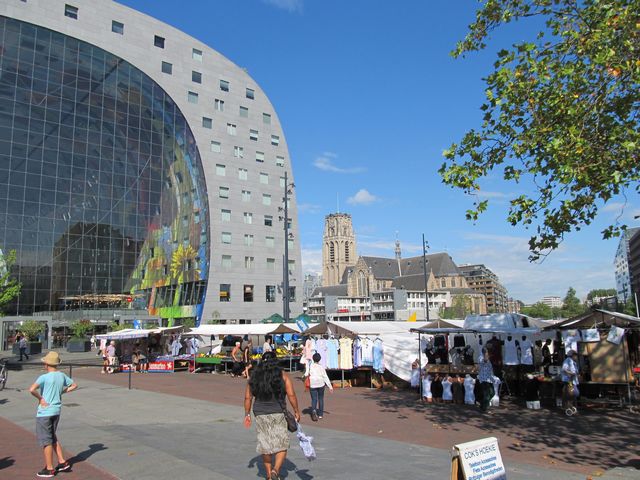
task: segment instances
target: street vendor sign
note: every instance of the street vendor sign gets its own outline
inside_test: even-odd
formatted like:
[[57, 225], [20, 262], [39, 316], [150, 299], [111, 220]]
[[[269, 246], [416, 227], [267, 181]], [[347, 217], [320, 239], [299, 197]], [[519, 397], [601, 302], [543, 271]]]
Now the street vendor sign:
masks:
[[497, 438], [493, 437], [487, 438], [460, 444], [454, 446], [452, 454], [452, 465], [451, 480], [507, 480], [506, 471], [503, 464], [498, 444]]

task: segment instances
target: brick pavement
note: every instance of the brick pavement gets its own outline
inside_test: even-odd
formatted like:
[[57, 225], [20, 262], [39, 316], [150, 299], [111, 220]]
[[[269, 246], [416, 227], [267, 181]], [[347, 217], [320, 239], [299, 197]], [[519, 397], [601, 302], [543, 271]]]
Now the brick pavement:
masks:
[[[326, 416], [316, 425], [319, 427], [439, 448], [448, 449], [454, 444], [488, 436], [498, 436], [504, 461], [528, 464], [598, 476], [605, 470], [616, 467], [637, 467], [639, 462], [637, 432], [640, 425], [640, 417], [630, 416], [624, 411], [610, 409], [582, 411], [577, 417], [568, 418], [554, 410], [527, 410], [513, 403], [505, 402], [490, 415], [482, 415], [473, 407], [440, 404], [426, 406], [417, 401], [417, 395], [408, 391], [383, 391], [360, 388], [351, 388], [325, 394]], [[173, 374], [133, 374], [133, 388], [237, 406], [241, 405], [245, 383], [242, 379], [222, 375], [177, 373]], [[95, 369], [74, 369], [74, 376], [126, 387], [128, 378], [126, 374], [102, 375]], [[294, 382], [302, 409], [308, 406], [309, 400], [298, 374], [294, 374], [298, 381]], [[617, 452], [602, 455], [597, 452]]]
[[[27, 479], [36, 478], [35, 473], [44, 466], [42, 451], [37, 444], [35, 434], [5, 419], [0, 416], [0, 430], [2, 434], [0, 460], [0, 479]], [[56, 476], [65, 480], [112, 480], [116, 478], [86, 462], [96, 450], [101, 448], [98, 444], [94, 444], [82, 452], [73, 453], [65, 451], [68, 459], [72, 464], [72, 469]], [[61, 435], [60, 441], [64, 443], [64, 439]]]

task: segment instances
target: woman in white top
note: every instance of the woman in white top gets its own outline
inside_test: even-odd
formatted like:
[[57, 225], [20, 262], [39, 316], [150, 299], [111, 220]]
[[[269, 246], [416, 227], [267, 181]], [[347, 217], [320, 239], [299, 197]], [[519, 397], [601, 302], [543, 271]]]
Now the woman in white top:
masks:
[[324, 394], [325, 386], [327, 386], [332, 393], [334, 391], [325, 369], [319, 363], [321, 359], [321, 355], [317, 352], [312, 355], [313, 362], [309, 368], [310, 386], [311, 404], [312, 410], [311, 417], [313, 421], [317, 421], [323, 418], [324, 408]]
[[263, 354], [267, 352], [273, 351], [272, 342], [272, 337], [268, 335], [268, 336], [265, 337], [265, 341], [263, 345]]

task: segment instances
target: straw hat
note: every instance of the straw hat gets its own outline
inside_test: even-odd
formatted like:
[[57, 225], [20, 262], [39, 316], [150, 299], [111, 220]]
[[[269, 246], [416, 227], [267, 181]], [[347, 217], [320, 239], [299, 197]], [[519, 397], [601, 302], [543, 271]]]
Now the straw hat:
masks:
[[49, 351], [46, 356], [41, 359], [41, 361], [47, 365], [53, 366], [57, 366], [62, 362], [58, 353], [53, 351]]

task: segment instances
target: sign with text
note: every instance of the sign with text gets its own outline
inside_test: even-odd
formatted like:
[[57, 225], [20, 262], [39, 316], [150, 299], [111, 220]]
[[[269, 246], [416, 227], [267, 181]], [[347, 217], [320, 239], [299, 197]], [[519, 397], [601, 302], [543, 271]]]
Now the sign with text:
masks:
[[174, 373], [174, 361], [169, 361], [159, 360], [155, 361], [149, 363], [148, 371], [152, 373]]
[[[453, 448], [454, 461], [452, 463], [452, 478], [456, 479], [461, 478], [465, 480], [507, 480], [506, 471], [502, 461], [497, 439], [493, 436], [488, 438], [456, 445]], [[455, 477], [453, 477], [454, 471], [455, 470]], [[461, 471], [457, 470], [459, 466]]]

